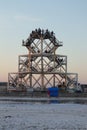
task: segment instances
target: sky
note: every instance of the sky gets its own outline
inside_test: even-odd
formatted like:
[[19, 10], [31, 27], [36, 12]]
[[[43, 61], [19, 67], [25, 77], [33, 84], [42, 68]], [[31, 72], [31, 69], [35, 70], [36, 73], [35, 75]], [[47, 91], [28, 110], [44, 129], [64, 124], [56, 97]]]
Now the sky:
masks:
[[0, 81], [8, 81], [8, 73], [11, 72], [17, 72], [18, 70], [18, 55], [23, 54], [27, 54], [28, 52], [26, 48], [22, 46], [22, 39], [26, 40], [31, 32], [33, 30], [37, 28], [49, 29], [51, 31], [53, 30], [57, 39], [61, 41], [63, 41], [63, 47], [59, 48], [58, 49], [58, 54], [60, 54], [67, 55], [68, 61], [68, 72], [78, 73], [78, 79], [80, 83], [87, 83], [87, 31], [87, 0], [13, 0], [15, 1], [9, 0], [0, 0]]

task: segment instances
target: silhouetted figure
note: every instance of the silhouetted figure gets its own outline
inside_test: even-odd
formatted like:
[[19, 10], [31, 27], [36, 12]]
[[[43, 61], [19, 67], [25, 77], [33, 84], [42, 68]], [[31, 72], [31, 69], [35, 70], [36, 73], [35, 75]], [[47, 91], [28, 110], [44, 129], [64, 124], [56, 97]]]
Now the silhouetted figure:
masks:
[[39, 28], [38, 30], [38, 34], [41, 35], [41, 29]]

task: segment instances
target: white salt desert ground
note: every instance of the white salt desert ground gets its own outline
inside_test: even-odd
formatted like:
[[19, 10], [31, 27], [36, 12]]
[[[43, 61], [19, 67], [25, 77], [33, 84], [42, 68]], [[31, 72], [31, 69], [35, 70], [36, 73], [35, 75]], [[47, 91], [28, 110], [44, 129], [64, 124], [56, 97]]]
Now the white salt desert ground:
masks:
[[[15, 98], [10, 97], [9, 99], [8, 97], [6, 101], [6, 98], [0, 98], [0, 130], [87, 130], [87, 105], [85, 104], [79, 104], [71, 102], [67, 103], [49, 102], [30, 102], [29, 103], [28, 98], [24, 98], [23, 97], [22, 100], [18, 100], [22, 98]], [[25, 99], [28, 101], [26, 103]]]

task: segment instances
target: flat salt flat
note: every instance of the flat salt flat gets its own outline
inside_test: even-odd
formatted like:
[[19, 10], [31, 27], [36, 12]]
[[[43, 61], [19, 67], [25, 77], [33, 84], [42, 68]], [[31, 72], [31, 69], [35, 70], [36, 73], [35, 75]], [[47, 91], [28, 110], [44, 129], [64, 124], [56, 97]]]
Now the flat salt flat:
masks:
[[49, 103], [51, 104], [36, 102], [22, 102], [4, 101], [0, 101], [0, 130], [87, 130], [87, 105], [83, 104], [62, 103], [57, 104], [55, 103]]

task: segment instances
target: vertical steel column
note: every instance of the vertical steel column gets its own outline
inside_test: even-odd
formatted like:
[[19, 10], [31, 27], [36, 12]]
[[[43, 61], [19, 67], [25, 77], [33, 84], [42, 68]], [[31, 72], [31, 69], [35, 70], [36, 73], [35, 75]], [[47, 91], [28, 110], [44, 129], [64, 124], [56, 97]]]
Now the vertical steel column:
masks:
[[19, 86], [19, 78], [20, 70], [19, 72], [20, 64], [20, 54], [18, 57], [18, 75], [17, 73], [18, 77], [18, 81], [17, 85]]
[[78, 74], [76, 74], [76, 82], [77, 80], [76, 85], [77, 87], [78, 85]]
[[66, 63], [65, 67], [66, 65], [65, 70], [65, 88], [67, 85], [67, 55], [66, 57]]
[[41, 79], [42, 89], [44, 89], [44, 77], [43, 64], [43, 38], [41, 36]]
[[54, 47], [54, 69], [53, 80], [53, 87], [55, 87], [55, 45]]
[[30, 87], [32, 87], [32, 78], [31, 65], [31, 50], [29, 46], [29, 58], [28, 56], [29, 62], [29, 74], [28, 72], [29, 77], [27, 77], [31, 79], [29, 79], [30, 81]]

